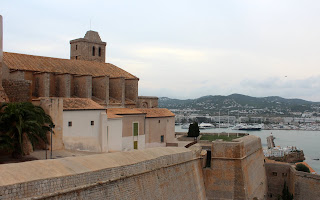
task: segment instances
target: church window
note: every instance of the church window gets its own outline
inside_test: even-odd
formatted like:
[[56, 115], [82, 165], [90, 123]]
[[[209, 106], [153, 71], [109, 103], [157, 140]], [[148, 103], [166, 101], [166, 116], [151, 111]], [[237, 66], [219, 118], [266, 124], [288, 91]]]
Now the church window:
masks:
[[95, 47], [93, 45], [92, 50], [92, 56], [95, 56]]
[[101, 57], [101, 48], [100, 46], [98, 51], [99, 57]]

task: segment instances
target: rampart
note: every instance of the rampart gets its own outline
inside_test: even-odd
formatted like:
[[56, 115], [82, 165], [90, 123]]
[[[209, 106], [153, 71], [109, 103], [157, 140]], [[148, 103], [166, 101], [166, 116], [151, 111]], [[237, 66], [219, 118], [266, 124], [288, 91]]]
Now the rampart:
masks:
[[320, 196], [320, 175], [312, 174], [304, 172], [296, 171], [294, 167], [289, 164], [283, 163], [265, 163], [267, 175], [268, 185], [268, 199], [272, 200], [274, 199], [278, 199], [279, 196], [282, 195], [282, 191], [284, 187], [285, 181], [290, 193], [293, 194], [295, 200], [301, 200], [305, 199], [310, 200], [318, 200]]
[[212, 143], [211, 160], [211, 164], [203, 170], [207, 199], [266, 199], [267, 185], [266, 174], [264, 166], [264, 158], [260, 138], [255, 136], [247, 136], [237, 139], [236, 139], [231, 142], [216, 141]]
[[181, 199], [185, 200], [192, 199], [206, 199], [205, 191], [202, 174], [202, 168], [200, 160], [194, 152], [184, 148], [167, 147], [165, 148], [154, 148], [138, 151], [112, 153], [78, 157], [73, 157], [51, 160], [30, 161], [25, 163], [7, 164], [0, 165], [0, 199], [96, 199]]

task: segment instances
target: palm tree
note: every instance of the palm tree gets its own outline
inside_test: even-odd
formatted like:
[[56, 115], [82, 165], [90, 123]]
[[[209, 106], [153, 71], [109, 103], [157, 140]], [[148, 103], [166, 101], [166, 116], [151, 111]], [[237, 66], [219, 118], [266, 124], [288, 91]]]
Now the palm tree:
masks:
[[50, 129], [50, 124], [52, 127], [53, 123], [51, 118], [40, 106], [36, 106], [29, 102], [20, 102], [18, 103], [11, 103], [3, 104], [0, 108], [0, 148], [9, 150], [13, 150], [12, 157], [19, 157], [24, 154], [23, 149], [23, 142], [24, 138], [23, 135], [25, 134], [30, 141], [33, 146], [34, 147], [40, 140], [48, 144], [47, 133]]

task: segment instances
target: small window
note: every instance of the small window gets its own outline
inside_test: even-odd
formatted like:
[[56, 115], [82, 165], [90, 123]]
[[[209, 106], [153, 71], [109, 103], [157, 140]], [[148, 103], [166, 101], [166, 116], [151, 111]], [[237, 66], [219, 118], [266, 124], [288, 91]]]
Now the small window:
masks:
[[100, 46], [98, 51], [99, 57], [101, 57], [101, 48]]
[[282, 177], [287, 177], [287, 173], [282, 173]]
[[160, 123], [160, 120], [157, 122]]
[[274, 176], [277, 176], [277, 172], [272, 172], [273, 177]]
[[95, 56], [95, 47], [93, 45], [92, 50], [92, 56]]
[[75, 56], [76, 61], [78, 58], [78, 56]]
[[91, 121], [91, 126], [95, 125], [94, 124], [94, 121]]
[[77, 51], [77, 47], [78, 47], [76, 44], [76, 49]]
[[165, 142], [164, 141], [164, 135], [161, 135], [161, 143]]
[[73, 126], [72, 125], [72, 121], [69, 121], [68, 124], [69, 127]]

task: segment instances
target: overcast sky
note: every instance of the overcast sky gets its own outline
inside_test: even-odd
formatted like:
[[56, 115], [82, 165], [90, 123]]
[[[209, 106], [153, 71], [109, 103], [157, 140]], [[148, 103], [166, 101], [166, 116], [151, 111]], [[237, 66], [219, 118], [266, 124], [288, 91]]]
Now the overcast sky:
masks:
[[69, 45], [70, 40], [83, 37], [90, 28], [90, 20], [92, 30], [98, 31], [103, 41], [107, 42], [106, 62], [112, 63], [139, 77], [139, 95], [147, 95], [185, 99], [190, 98], [196, 98], [206, 95], [226, 95], [237, 93], [258, 97], [269, 96], [281, 96], [287, 98], [299, 98], [320, 102], [320, 1], [316, 0], [219, 0], [213, 1], [163, 0], [159, 1], [145, 0], [110, 1], [80, 0], [30, 0], [26, 1], [8, 0], [0, 0], [0, 13], [4, 19], [4, 51], [62, 58], [69, 58], [70, 54]]

